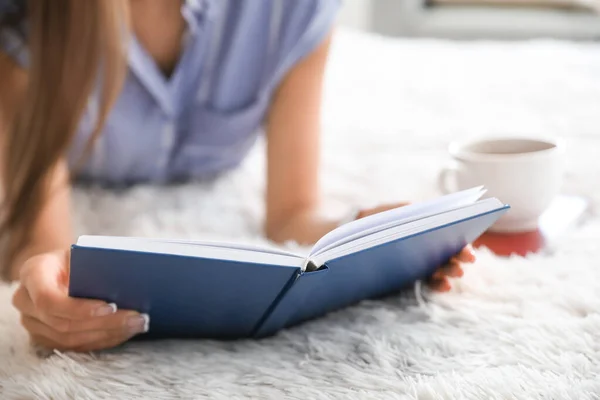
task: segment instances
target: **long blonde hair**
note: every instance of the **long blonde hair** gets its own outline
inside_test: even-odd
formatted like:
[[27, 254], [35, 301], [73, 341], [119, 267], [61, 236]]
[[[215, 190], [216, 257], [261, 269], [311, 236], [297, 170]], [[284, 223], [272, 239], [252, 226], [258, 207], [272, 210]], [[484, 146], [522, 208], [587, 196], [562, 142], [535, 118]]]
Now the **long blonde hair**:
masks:
[[8, 267], [22, 248], [28, 243], [29, 233], [39, 214], [44, 202], [53, 168], [66, 153], [77, 130], [78, 124], [93, 90], [100, 84], [99, 119], [92, 138], [97, 137], [105, 119], [119, 93], [125, 72], [123, 45], [127, 22], [127, 2], [123, 0], [29, 0], [26, 4], [26, 16], [28, 28], [27, 41], [29, 56], [27, 94], [5, 135], [5, 153], [2, 158], [4, 175], [3, 182], [4, 188], [0, 228], [0, 234], [7, 244], [6, 254], [3, 265], [0, 269], [4, 278], [8, 278]]

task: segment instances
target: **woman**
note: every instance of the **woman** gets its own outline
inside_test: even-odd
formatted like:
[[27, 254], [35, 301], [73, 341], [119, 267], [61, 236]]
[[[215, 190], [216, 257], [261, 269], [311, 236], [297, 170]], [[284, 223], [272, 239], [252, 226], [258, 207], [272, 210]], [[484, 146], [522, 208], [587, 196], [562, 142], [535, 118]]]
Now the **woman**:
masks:
[[[29, 0], [0, 0], [0, 15], [3, 21], [0, 38], [0, 131], [3, 142], [2, 169], [4, 192], [1, 233], [5, 243], [3, 277], [21, 282], [12, 302], [21, 313], [23, 325], [36, 343], [53, 348], [86, 351], [114, 347], [148, 328], [146, 320], [134, 310], [116, 310], [102, 301], [68, 298], [68, 250], [73, 238], [70, 226], [69, 187], [71, 177], [114, 184], [215, 178], [219, 173], [236, 167], [249, 150], [260, 128], [265, 128], [268, 162], [265, 233], [271, 240], [311, 243], [341, 223], [319, 219], [318, 159], [321, 89], [333, 23], [339, 4], [334, 0]], [[432, 277], [431, 285], [440, 290], [449, 289], [448, 276], [461, 276], [460, 261], [473, 261], [473, 255], [467, 249]], [[384, 206], [360, 212], [359, 218], [394, 206]]]

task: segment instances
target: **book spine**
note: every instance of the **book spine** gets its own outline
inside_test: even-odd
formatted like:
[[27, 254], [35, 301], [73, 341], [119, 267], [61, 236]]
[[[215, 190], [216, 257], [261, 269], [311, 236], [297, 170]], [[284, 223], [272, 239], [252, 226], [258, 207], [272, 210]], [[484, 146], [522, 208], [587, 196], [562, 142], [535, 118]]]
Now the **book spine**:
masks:
[[251, 334], [251, 337], [254, 337], [261, 329], [264, 323], [269, 317], [279, 304], [289, 290], [294, 284], [294, 282], [298, 279], [302, 272], [299, 271], [293, 275], [283, 287], [279, 293], [269, 307], [268, 307], [263, 315], [258, 321]]
[[312, 300], [313, 295], [320, 290], [321, 286], [326, 281], [329, 270], [326, 265], [314, 272], [302, 272], [298, 276], [286, 290], [274, 305], [273, 309], [269, 311], [267, 317], [260, 325], [253, 335], [256, 338], [271, 336], [282, 329], [302, 321], [308, 305], [311, 310], [315, 307], [320, 308], [324, 305], [315, 304]]

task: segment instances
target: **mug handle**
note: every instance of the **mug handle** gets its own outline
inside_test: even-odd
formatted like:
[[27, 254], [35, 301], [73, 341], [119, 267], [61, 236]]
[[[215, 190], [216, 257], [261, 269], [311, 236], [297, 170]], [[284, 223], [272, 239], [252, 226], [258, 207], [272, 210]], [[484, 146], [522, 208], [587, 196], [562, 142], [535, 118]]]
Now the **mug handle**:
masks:
[[[438, 186], [443, 194], [448, 194], [456, 191], [457, 189], [456, 173], [458, 172], [458, 166], [454, 165], [455, 166], [450, 166], [446, 167], [440, 171], [438, 178]], [[451, 185], [448, 184], [451, 179], [453, 181]]]

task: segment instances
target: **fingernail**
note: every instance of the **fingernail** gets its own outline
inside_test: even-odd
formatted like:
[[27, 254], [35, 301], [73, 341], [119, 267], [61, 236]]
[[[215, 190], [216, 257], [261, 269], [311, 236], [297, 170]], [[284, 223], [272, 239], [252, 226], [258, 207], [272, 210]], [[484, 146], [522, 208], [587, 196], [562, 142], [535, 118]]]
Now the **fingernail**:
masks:
[[98, 307], [93, 313], [93, 316], [99, 317], [100, 316], [104, 316], [108, 315], [113, 314], [117, 311], [117, 305], [114, 303], [109, 303], [109, 304], [102, 306]]
[[128, 329], [131, 334], [143, 333], [148, 332], [149, 328], [149, 324], [150, 320], [148, 314], [142, 314], [134, 316], [128, 318], [126, 323]]

